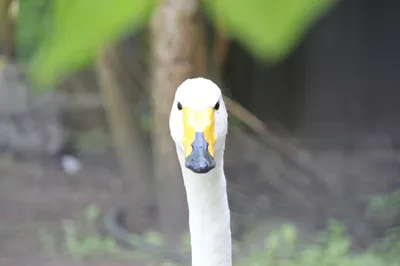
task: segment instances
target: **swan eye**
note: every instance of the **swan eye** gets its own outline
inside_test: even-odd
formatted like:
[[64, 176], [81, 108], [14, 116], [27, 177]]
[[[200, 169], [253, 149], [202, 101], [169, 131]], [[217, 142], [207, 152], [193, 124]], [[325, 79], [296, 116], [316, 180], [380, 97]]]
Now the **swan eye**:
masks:
[[182, 110], [182, 106], [180, 102], [178, 102], [177, 105], [178, 110]]
[[218, 110], [220, 106], [219, 100], [215, 105], [214, 108], [216, 110]]

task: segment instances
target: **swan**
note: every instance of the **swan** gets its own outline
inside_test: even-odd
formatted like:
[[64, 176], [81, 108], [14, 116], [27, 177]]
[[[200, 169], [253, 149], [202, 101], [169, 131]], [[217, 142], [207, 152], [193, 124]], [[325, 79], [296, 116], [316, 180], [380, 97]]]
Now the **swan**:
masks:
[[227, 188], [224, 170], [224, 156], [225, 142], [228, 129], [228, 116], [220, 88], [210, 80], [201, 77], [186, 80], [177, 88], [170, 115], [169, 123], [171, 136], [176, 146], [176, 150], [182, 173], [189, 211], [189, 220], [192, 266], [232, 266], [231, 232], [230, 223], [230, 213], [227, 194]]

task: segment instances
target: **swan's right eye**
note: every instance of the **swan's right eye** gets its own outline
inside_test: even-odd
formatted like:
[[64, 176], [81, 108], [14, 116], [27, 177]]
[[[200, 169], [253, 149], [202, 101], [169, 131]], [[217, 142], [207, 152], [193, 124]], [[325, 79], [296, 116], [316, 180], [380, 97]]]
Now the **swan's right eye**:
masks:
[[177, 105], [178, 110], [182, 110], [182, 106], [180, 102], [178, 102]]
[[215, 105], [214, 108], [216, 110], [218, 110], [220, 106], [219, 100]]

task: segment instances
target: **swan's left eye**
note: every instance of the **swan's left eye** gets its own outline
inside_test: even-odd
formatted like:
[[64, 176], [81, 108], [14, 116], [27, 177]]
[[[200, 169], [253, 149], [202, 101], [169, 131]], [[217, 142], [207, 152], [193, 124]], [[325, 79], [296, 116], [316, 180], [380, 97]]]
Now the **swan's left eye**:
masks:
[[218, 110], [220, 106], [219, 100], [215, 105], [214, 108], [216, 110]]

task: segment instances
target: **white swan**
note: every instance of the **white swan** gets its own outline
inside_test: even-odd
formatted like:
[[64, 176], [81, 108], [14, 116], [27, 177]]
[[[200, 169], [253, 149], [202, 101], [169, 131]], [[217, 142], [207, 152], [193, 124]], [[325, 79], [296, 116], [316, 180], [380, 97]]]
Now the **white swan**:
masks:
[[175, 143], [185, 186], [189, 210], [189, 223], [191, 242], [192, 266], [232, 266], [231, 232], [230, 225], [230, 214], [227, 195], [226, 182], [223, 166], [224, 151], [228, 125], [227, 119], [228, 115], [219, 87], [210, 80], [202, 78], [195, 78], [184, 81], [177, 89], [170, 116], [170, 127], [171, 135]]

